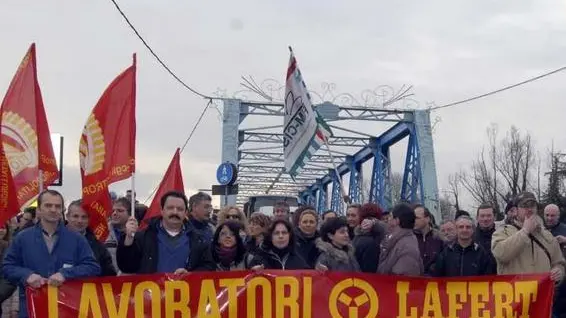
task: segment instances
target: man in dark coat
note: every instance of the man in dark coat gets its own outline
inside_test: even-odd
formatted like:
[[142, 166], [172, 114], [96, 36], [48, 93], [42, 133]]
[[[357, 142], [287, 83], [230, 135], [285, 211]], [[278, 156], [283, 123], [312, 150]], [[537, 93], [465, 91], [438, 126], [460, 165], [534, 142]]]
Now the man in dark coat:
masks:
[[434, 265], [437, 255], [441, 252], [445, 245], [444, 238], [440, 231], [433, 228], [432, 215], [428, 209], [422, 205], [414, 205], [415, 221], [414, 233], [419, 245], [419, 250], [423, 263], [425, 276], [431, 275], [434, 269]]
[[474, 230], [474, 222], [469, 216], [460, 216], [456, 221], [456, 241], [445, 247], [436, 260], [433, 276], [440, 277], [472, 276], [493, 275], [497, 274], [496, 262], [491, 253], [487, 251], [479, 244], [475, 242], [473, 238]]
[[478, 225], [475, 231], [474, 237], [474, 241], [479, 244], [487, 251], [491, 251], [492, 236], [495, 231], [495, 215], [493, 206], [489, 203], [482, 203], [478, 208], [476, 217]]
[[131, 217], [126, 224], [126, 234], [124, 240], [120, 241], [117, 250], [117, 261], [119, 269], [125, 273], [149, 274], [154, 273], [170, 273], [181, 274], [193, 271], [215, 271], [216, 265], [213, 260], [208, 240], [198, 231], [186, 221], [188, 200], [184, 194], [172, 190], [161, 197], [161, 216], [151, 220], [146, 230], [138, 231], [138, 223], [135, 217]]
[[104, 244], [99, 241], [94, 234], [88, 227], [89, 223], [89, 215], [81, 206], [81, 200], [76, 200], [69, 205], [66, 216], [67, 218], [67, 228], [73, 231], [84, 235], [88, 242], [93, 252], [95, 258], [99, 263], [101, 270], [100, 276], [116, 276], [117, 273], [112, 261], [112, 257]]

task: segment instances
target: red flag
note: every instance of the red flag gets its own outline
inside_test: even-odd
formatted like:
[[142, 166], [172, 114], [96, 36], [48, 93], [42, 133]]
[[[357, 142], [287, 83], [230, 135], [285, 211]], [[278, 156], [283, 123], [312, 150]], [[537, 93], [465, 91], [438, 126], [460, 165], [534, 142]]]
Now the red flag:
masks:
[[0, 110], [2, 114], [1, 129], [1, 137], [6, 158], [10, 167], [19, 207], [24, 206], [34, 200], [39, 193], [39, 181], [40, 169], [43, 173], [43, 188], [48, 188], [58, 177], [58, 169], [51, 142], [49, 129], [37, 77], [36, 56], [35, 44], [32, 44], [22, 61], [8, 89], [1, 106]]
[[15, 185], [13, 181], [8, 160], [5, 155], [2, 143], [0, 143], [0, 224], [3, 224], [7, 221], [12, 217], [18, 214], [20, 207], [18, 200], [16, 196], [16, 192]]
[[178, 191], [184, 193], [184, 187], [181, 169], [180, 164], [180, 150], [178, 147], [167, 170], [162, 180], [150, 206], [144, 217], [142, 224], [142, 228], [146, 226], [150, 218], [154, 217], [159, 215], [161, 210], [160, 203], [160, 199], [166, 192], [171, 191]]
[[129, 178], [135, 170], [135, 145], [136, 125], [135, 121], [136, 77], [136, 58], [134, 53], [134, 60], [132, 65], [118, 76], [108, 87], [104, 92], [88, 118], [81, 137], [79, 151], [81, 167], [83, 208], [90, 213], [90, 226], [99, 240], [104, 240], [108, 234], [108, 228], [107, 221], [112, 205], [108, 189], [109, 184]]

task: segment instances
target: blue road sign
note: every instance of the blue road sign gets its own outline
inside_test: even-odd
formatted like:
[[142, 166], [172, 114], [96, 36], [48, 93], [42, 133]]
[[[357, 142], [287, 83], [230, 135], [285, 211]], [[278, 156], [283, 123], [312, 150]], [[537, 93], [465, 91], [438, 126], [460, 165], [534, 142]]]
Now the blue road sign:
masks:
[[220, 185], [226, 185], [233, 184], [236, 180], [236, 166], [231, 163], [227, 162], [219, 165], [219, 166], [216, 173], [217, 180]]

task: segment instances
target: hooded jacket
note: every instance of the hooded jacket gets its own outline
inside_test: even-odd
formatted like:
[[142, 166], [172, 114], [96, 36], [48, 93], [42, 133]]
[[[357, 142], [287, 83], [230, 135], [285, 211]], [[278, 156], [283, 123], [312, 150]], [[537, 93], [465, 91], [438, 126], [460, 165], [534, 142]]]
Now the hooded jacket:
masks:
[[318, 238], [316, 241], [316, 246], [320, 252], [320, 255], [315, 263], [324, 265], [331, 271], [339, 271], [358, 272], [360, 271], [360, 267], [356, 258], [353, 245], [349, 244], [343, 249], [337, 247], [330, 243]]
[[422, 260], [420, 255], [418, 242], [412, 229], [398, 229], [397, 231], [386, 237], [382, 243], [382, 245], [379, 264], [377, 272], [382, 274], [393, 275], [422, 276], [424, 270]]

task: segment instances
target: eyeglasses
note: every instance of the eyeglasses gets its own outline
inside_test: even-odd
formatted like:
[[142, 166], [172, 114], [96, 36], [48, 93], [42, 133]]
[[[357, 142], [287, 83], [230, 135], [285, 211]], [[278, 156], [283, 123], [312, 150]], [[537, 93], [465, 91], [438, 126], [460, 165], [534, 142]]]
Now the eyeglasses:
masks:
[[240, 216], [235, 214], [229, 214], [225, 217], [228, 219], [240, 220]]

